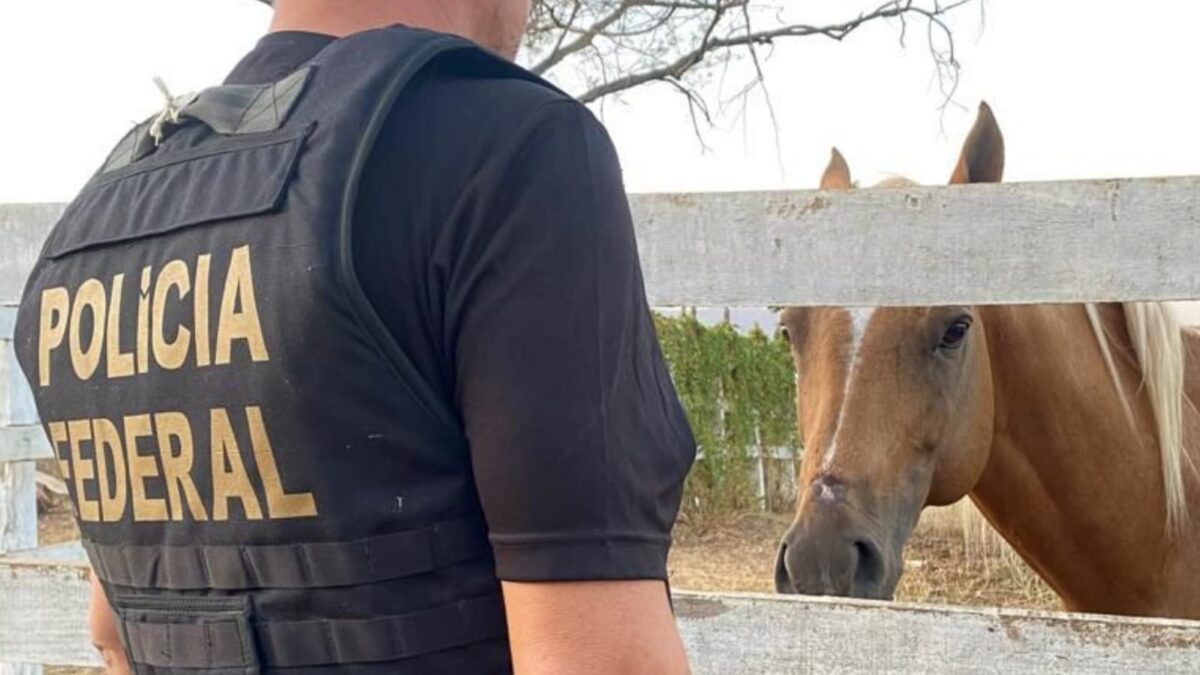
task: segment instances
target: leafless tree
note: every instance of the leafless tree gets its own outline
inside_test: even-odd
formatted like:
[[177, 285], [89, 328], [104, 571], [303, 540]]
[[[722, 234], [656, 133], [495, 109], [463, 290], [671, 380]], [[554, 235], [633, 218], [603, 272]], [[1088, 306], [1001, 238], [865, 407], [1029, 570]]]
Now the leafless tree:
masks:
[[840, 42], [867, 24], [888, 20], [896, 24], [902, 45], [915, 24], [923, 33], [945, 101], [949, 102], [957, 85], [959, 68], [952, 31], [946, 21], [947, 14], [975, 0], [892, 0], [861, 10], [851, 10], [852, 16], [830, 23], [795, 22], [796, 0], [556, 0], [534, 0], [526, 57], [532, 70], [565, 86], [586, 103], [651, 83], [667, 83], [686, 98], [695, 123], [702, 117], [711, 122], [712, 101], [705, 94], [704, 86], [715, 73], [728, 74], [730, 64], [742, 58], [752, 65], [747, 81], [734, 85], [733, 101], [764, 84], [762, 61], [779, 41], [808, 37], [822, 37]]

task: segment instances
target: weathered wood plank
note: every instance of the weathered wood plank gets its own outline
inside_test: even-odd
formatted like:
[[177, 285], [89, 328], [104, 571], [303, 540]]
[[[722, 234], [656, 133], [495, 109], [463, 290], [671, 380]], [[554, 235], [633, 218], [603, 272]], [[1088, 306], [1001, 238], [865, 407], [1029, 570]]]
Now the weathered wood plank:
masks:
[[91, 646], [87, 628], [88, 574], [86, 565], [65, 563], [49, 564], [42, 561], [20, 561], [0, 559], [0, 631], [0, 662], [74, 666], [97, 666], [101, 665]]
[[0, 335], [0, 426], [16, 424], [35, 424], [37, 420], [36, 405], [27, 381], [17, 361], [12, 341]]
[[[36, 466], [30, 461], [49, 449], [39, 428], [35, 425], [31, 428], [39, 433], [35, 436], [29, 434], [30, 427], [15, 429], [5, 426], [11, 419], [27, 417], [28, 410], [21, 410], [22, 406], [31, 407], [23, 379], [18, 382], [12, 376], [17, 367], [10, 348], [16, 314], [16, 306], [0, 304], [0, 553], [10, 550], [34, 548], [37, 544], [36, 481]], [[40, 675], [43, 671], [41, 664], [0, 663], [0, 675]]]
[[[1200, 298], [1200, 178], [1200, 176], [1156, 179], [1106, 180], [878, 189], [836, 193], [793, 191], [631, 196], [649, 298], [654, 305], [758, 306], [791, 304], [902, 305], [1119, 300], [1175, 300]], [[9, 244], [0, 251], [0, 300], [17, 298], [43, 237], [62, 210], [61, 204], [0, 206], [0, 240]]]
[[[23, 551], [12, 555], [7, 561], [24, 566], [30, 566], [50, 564], [50, 569], [59, 566], [75, 569], [86, 565], [86, 555], [79, 541], [27, 551]], [[39, 675], [43, 672], [42, 665], [26, 664], [22, 665], [0, 665], [0, 675]], [[76, 575], [71, 575], [67, 578], [72, 586], [78, 587]], [[77, 597], [74, 601], [68, 611], [74, 612], [79, 610]], [[97, 665], [87, 661], [87, 663], [53, 664], [78, 666]], [[0, 611], [0, 633], [4, 632], [5, 628], [3, 615]], [[0, 558], [0, 575], [4, 574], [5, 559]], [[0, 658], [5, 655], [4, 647], [0, 644]], [[57, 639], [58, 635], [39, 639]], [[71, 638], [76, 641], [79, 637], [72, 633]], [[3, 593], [3, 582], [0, 582], [0, 593]], [[46, 602], [52, 602], [56, 598], [48, 597]], [[87, 639], [86, 632], [83, 639]]]
[[53, 451], [41, 426], [37, 425], [17, 425], [15, 426], [0, 427], [0, 463], [44, 459], [50, 459], [54, 457]]
[[39, 253], [46, 235], [66, 206], [62, 204], [9, 204], [0, 206], [0, 291], [0, 304], [19, 300], [27, 275]]
[[15, 553], [10, 556], [14, 560], [18, 559], [23, 562], [39, 563], [50, 563], [54, 564], [65, 563], [73, 566], [88, 565], [87, 555], [80, 540], [74, 540], [58, 544], [40, 547], [34, 550]]
[[13, 336], [17, 312], [17, 306], [14, 304], [0, 304], [0, 340], [11, 340]]
[[766, 305], [915, 305], [1200, 299], [1200, 177], [1177, 178], [878, 189], [836, 193], [775, 192], [668, 195], [636, 195], [631, 198], [648, 294], [653, 305], [761, 306]]
[[1051, 675], [1105, 673], [1196, 673], [1200, 668], [1200, 622], [1191, 622], [1004, 610], [946, 608], [843, 600], [786, 598], [757, 595], [717, 595], [677, 592], [674, 600], [680, 628], [695, 673], [921, 673], [940, 672], [1027, 675], [1034, 673]]
[[25, 423], [36, 423], [36, 410], [32, 393], [16, 359], [13, 345], [10, 340], [0, 338], [0, 424]]
[[38, 420], [36, 406], [32, 393], [11, 351], [11, 344], [5, 341], [0, 341], [0, 425], [21, 425], [36, 424]]
[[36, 424], [36, 412], [25, 382], [17, 367], [10, 340], [0, 339], [0, 552], [37, 548], [36, 469], [30, 450], [36, 448], [31, 436], [26, 444], [10, 430], [15, 425]]
[[0, 463], [0, 553], [37, 548], [36, 467], [35, 463], [31, 461]]
[[[1193, 622], [1020, 611], [932, 607], [842, 600], [678, 592], [674, 595], [679, 626], [696, 673], [784, 673], [807, 672], [854, 673], [914, 673], [943, 672], [1027, 675], [1031, 673], [1194, 673], [1200, 665], [1200, 622]], [[44, 557], [27, 560], [0, 559], [0, 661], [92, 666], [97, 662], [86, 637], [87, 575], [83, 564], [48, 563]]]

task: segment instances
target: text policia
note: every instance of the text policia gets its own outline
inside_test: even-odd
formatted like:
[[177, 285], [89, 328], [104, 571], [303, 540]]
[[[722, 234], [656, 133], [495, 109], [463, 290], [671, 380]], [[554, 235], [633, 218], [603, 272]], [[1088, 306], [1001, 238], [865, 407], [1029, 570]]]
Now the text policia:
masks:
[[[260, 406], [249, 406], [233, 414], [223, 406], [196, 412], [162, 411], [120, 415], [121, 419], [98, 418], [46, 421], [46, 427], [65, 478], [71, 486], [80, 520], [87, 522], [141, 522], [229, 520], [243, 515], [247, 520], [316, 517], [315, 497], [309, 492], [288, 493], [283, 484]], [[141, 269], [140, 294], [126, 296], [125, 274], [116, 274], [107, 286], [95, 277], [86, 280], [72, 293], [65, 287], [49, 288], [42, 292], [39, 316], [37, 382], [42, 389], [71, 376], [84, 383], [97, 376], [102, 361], [109, 381], [151, 373], [152, 366], [165, 371], [181, 369], [191, 353], [196, 367], [231, 365], [235, 343], [243, 342], [251, 362], [269, 362], [254, 291], [249, 246], [232, 249], [221, 293], [214, 342], [210, 330], [210, 255], [199, 255], [192, 267], [176, 258], [155, 271], [150, 266]], [[174, 336], [168, 339], [165, 317], [167, 301], [184, 302], [191, 294], [192, 326], [173, 326]], [[128, 311], [136, 296], [136, 335], [133, 351], [122, 351], [122, 310]], [[197, 424], [207, 424], [209, 444], [206, 466], [197, 466], [193, 430]], [[234, 422], [245, 432], [258, 480], [251, 480]], [[53, 355], [66, 348], [72, 372], [52, 371]], [[142, 446], [154, 447], [156, 453], [143, 455]], [[241, 509], [229, 508], [235, 500]]]

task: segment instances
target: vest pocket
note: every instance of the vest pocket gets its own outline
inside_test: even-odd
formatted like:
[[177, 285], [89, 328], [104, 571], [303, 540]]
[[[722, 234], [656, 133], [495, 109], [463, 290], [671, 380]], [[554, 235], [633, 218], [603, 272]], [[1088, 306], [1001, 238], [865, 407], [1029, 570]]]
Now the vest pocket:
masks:
[[201, 225], [276, 212], [281, 208], [312, 125], [300, 128], [284, 128], [279, 131], [218, 141], [131, 165], [93, 182], [71, 203], [50, 234], [43, 250], [43, 258], [56, 259], [87, 249], [143, 239]]
[[249, 598], [244, 596], [224, 597], [152, 596], [111, 593], [111, 602], [118, 619], [118, 627], [132, 667], [138, 674], [179, 673], [191, 670], [218, 675], [257, 675], [261, 670], [251, 617], [252, 612]]

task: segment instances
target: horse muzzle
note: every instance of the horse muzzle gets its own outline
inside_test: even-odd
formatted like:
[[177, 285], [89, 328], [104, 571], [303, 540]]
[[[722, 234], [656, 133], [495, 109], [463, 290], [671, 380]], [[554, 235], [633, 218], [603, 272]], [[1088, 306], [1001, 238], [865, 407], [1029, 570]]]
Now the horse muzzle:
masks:
[[825, 498], [810, 499], [780, 543], [775, 566], [775, 584], [777, 592], [785, 594], [826, 595], [872, 599], [891, 599], [902, 570], [901, 552], [903, 545], [902, 538], [886, 536], [884, 528], [873, 522], [860, 510], [850, 506], [843, 495], [831, 498], [827, 492]]

